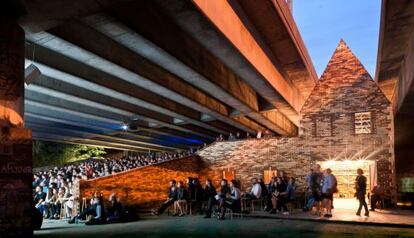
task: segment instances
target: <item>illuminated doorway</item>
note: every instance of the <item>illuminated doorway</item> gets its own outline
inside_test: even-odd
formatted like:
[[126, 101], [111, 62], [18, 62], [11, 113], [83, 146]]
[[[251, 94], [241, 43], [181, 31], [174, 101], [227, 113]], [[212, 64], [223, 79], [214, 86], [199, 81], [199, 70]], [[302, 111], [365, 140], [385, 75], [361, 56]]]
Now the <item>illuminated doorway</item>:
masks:
[[376, 183], [377, 178], [376, 165], [375, 161], [367, 160], [339, 160], [337, 161], [331, 160], [327, 161], [320, 162], [322, 169], [330, 168], [335, 176], [337, 180], [338, 186], [338, 192], [334, 197], [347, 199], [354, 198], [355, 190], [355, 180], [357, 175], [356, 172], [359, 167], [364, 171], [364, 174], [367, 178], [367, 194]]

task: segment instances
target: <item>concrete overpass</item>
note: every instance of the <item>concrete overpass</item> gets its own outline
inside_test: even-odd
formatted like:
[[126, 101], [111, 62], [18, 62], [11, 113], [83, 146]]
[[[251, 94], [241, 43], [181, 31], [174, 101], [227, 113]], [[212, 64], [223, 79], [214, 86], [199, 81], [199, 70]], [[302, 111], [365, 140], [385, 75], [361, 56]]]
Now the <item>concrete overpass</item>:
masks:
[[[77, 1], [49, 0], [22, 0], [18, 6], [22, 13], [18, 21], [25, 31], [26, 39], [26, 65], [35, 64], [43, 74], [25, 87], [25, 123], [33, 132], [34, 139], [80, 143], [137, 151], [154, 150], [164, 151], [187, 148], [211, 141], [220, 134], [240, 132], [251, 132], [268, 129], [283, 137], [296, 135], [300, 109], [316, 82], [317, 77], [310, 58], [289, 9], [284, 0], [264, 0], [260, 1], [238, 0], [223, 1], [187, 0], [159, 0], [133, 1], [87, 0]], [[123, 130], [123, 124], [131, 125], [127, 131]]]
[[412, 157], [414, 145], [414, 132], [412, 128], [414, 127], [414, 62], [414, 1], [398, 0], [393, 1], [387, 0], [383, 0], [382, 7], [380, 30], [380, 35], [376, 75], [375, 79], [387, 97], [393, 104], [395, 115], [395, 147], [397, 174], [402, 175], [407, 172], [411, 173], [414, 169]]

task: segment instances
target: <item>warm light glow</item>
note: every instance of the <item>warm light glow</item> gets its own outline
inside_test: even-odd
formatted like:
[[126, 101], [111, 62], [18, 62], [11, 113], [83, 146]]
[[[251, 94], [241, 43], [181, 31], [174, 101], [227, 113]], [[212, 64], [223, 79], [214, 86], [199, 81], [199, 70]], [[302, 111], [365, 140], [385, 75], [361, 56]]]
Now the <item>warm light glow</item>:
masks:
[[19, 113], [12, 109], [4, 106], [2, 105], [0, 105], [0, 120], [8, 122], [10, 125], [15, 126], [22, 126], [24, 123], [24, 121], [22, 117]]
[[365, 160], [326, 160], [328, 161], [324, 161], [321, 165], [324, 169], [334, 167], [338, 165], [340, 163], [342, 166], [347, 167], [364, 167], [364, 165], [369, 161]]

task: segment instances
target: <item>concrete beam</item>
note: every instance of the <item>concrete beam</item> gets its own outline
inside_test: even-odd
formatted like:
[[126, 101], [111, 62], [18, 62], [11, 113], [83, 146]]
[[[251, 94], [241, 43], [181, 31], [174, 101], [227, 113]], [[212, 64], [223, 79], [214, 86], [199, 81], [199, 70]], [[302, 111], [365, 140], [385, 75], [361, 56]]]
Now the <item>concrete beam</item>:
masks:
[[174, 147], [160, 145], [149, 143], [133, 140], [125, 139], [104, 134], [91, 132], [90, 128], [86, 128], [82, 127], [63, 124], [52, 123], [45, 121], [40, 121], [33, 119], [29, 116], [27, 124], [30, 128], [34, 130], [42, 129], [44, 132], [48, 132], [48, 130], [55, 130], [64, 133], [73, 133], [78, 135], [82, 138], [98, 140], [103, 142], [114, 143], [121, 143], [127, 146], [138, 146], [147, 149], [155, 150], [172, 151], [178, 149]]
[[[162, 13], [158, 6], [154, 2], [146, 1], [141, 1], [133, 4], [133, 7], [126, 5], [117, 9], [113, 9], [111, 13], [134, 30], [152, 42], [160, 48], [169, 53], [197, 73], [193, 78], [183, 77], [187, 82], [208, 92], [216, 98], [247, 115], [252, 119], [278, 133], [283, 135], [296, 134], [297, 130], [296, 126], [292, 124], [290, 128], [284, 128], [270, 120], [260, 113], [256, 92], [225, 65], [194, 40], [174, 23], [172, 19]], [[131, 8], [138, 10], [139, 13], [131, 11]], [[143, 23], [151, 21], [151, 26]]]
[[[116, 112], [99, 109], [89, 106], [60, 98], [52, 97], [41, 93], [47, 91], [45, 88], [40, 88], [41, 92], [33, 92], [34, 84], [31, 90], [26, 89], [26, 95], [25, 108], [33, 106], [54, 112], [59, 112], [82, 116], [82, 117], [94, 119], [114, 124], [118, 124], [121, 131], [121, 125], [125, 118], [125, 114], [118, 114], [121, 113], [126, 113], [116, 108]], [[162, 132], [149, 128], [140, 128], [140, 130], [147, 131], [157, 134], [165, 136], [178, 137], [182, 137], [183, 134], [178, 135], [174, 134], [170, 134]], [[184, 134], [186, 137], [200, 140], [200, 138], [196, 136], [192, 135]], [[80, 98], [78, 101], [82, 101]]]
[[[137, 118], [150, 122], [157, 123], [162, 122], [161, 125], [175, 128], [179, 128], [175, 122], [173, 117], [141, 107], [138, 101], [133, 98], [125, 96], [121, 94], [93, 84], [87, 84], [84, 80], [68, 75], [65, 73], [54, 70], [46, 70], [47, 67], [37, 64], [36, 64], [42, 72], [42, 76], [31, 84], [62, 92], [64, 92], [74, 96], [123, 110], [134, 113]], [[193, 131], [197, 133], [210, 136], [214, 138], [217, 134], [207, 130], [203, 130], [202, 132], [198, 131]], [[27, 88], [31, 88], [30, 84]], [[79, 86], [83, 84], [83, 88]], [[53, 75], [53, 79], [50, 75]], [[209, 128], [214, 128], [210, 126]]]
[[[36, 53], [36, 65], [40, 68], [42, 72], [48, 72], [48, 74], [62, 81], [73, 84], [79, 87], [95, 91], [116, 98], [120, 100], [138, 105], [143, 108], [161, 113], [185, 122], [194, 124], [217, 133], [222, 133], [226, 134], [227, 132], [208, 125], [201, 122], [199, 112], [193, 109], [177, 103], [163, 96], [154, 94], [150, 91], [127, 82], [119, 78], [113, 76], [68, 57], [33, 43], [26, 48], [26, 54], [28, 58], [32, 57], [33, 49]], [[117, 83], [113, 83], [115, 80]]]
[[[52, 123], [60, 123], [73, 126], [84, 127], [101, 131], [101, 134], [105, 134], [113, 136], [117, 136], [117, 138], [127, 139], [135, 141], [137, 140], [146, 143], [156, 145], [171, 146], [177, 148], [186, 149], [185, 143], [173, 143], [160, 138], [157, 134], [150, 135], [146, 133], [136, 134], [131, 132], [118, 130], [119, 125], [105, 125], [105, 123], [101, 122], [94, 121], [90, 123], [85, 123], [83, 118], [78, 116], [74, 118], [70, 114], [66, 114], [60, 113], [58, 115], [54, 114], [50, 114], [50, 111], [44, 112], [38, 109], [33, 111], [30, 107], [25, 113], [25, 119], [30, 118], [30, 120], [46, 121]], [[114, 127], [118, 129], [114, 131]]]
[[[177, 0], [165, 1], [159, 1], [159, 4], [180, 27], [187, 32], [201, 45], [212, 53], [216, 57], [253, 88], [257, 93], [258, 98], [259, 112], [262, 108], [271, 109], [277, 108], [279, 111], [296, 125], [300, 124], [298, 112], [293, 109], [273, 87], [253, 66], [239, 51], [211, 22], [204, 14], [200, 14], [200, 11], [192, 4], [186, 4], [187, 0]], [[266, 45], [261, 44], [261, 48], [266, 48]], [[282, 73], [283, 78], [289, 79]], [[243, 22], [248, 27], [249, 23]], [[277, 26], [272, 25], [272, 28]], [[268, 108], [269, 104], [272, 107]], [[273, 59], [272, 63], [275, 64]], [[230, 1], [233, 3], [236, 1]], [[256, 38], [255, 40], [261, 40]]]
[[[67, 108], [85, 113], [89, 113], [103, 117], [111, 117], [116, 120], [118, 117], [119, 124], [130, 121], [130, 119], [141, 119], [149, 123], [146, 125], [149, 127], [151, 123], [169, 127], [209, 139], [213, 139], [215, 136], [210, 136], [183, 128], [176, 125], [171, 122], [166, 122], [154, 119], [144, 116], [136, 114], [136, 112], [126, 111], [124, 105], [119, 103], [117, 107], [115, 107], [106, 102], [99, 102], [99, 97], [93, 97], [90, 99], [86, 99], [93, 94], [84, 90], [62, 83], [54, 83], [51, 79], [44, 75], [42, 75], [40, 80], [26, 87], [27, 95], [25, 96], [29, 99], [47, 104], [54, 105], [63, 108]], [[78, 94], [82, 94], [83, 97], [76, 96], [68, 93]], [[61, 92], [71, 88], [73, 90], [68, 90], [69, 93]], [[127, 109], [133, 110], [134, 106]]]
[[114, 149], [118, 150], [129, 151], [144, 152], [148, 152], [148, 150], [140, 149], [135, 148], [126, 146], [115, 146], [108, 143], [88, 141], [84, 140], [78, 137], [76, 141], [69, 141], [67, 136], [57, 135], [52, 135], [48, 133], [33, 131], [33, 139], [45, 141], [57, 142], [61, 143], [72, 144], [78, 145], [79, 144], [90, 146], [94, 146], [104, 148]]
[[303, 97], [306, 100], [316, 84], [318, 79], [317, 75], [312, 62], [295, 22], [291, 11], [288, 7], [285, 0], [266, 0], [255, 2], [247, 0], [235, 0], [230, 2], [233, 9], [240, 19], [274, 65], [276, 69], [280, 72], [286, 81], [291, 82]]
[[193, 0], [194, 3], [210, 20], [240, 52], [255, 68], [295, 111], [299, 112], [305, 100], [299, 90], [292, 85], [285, 79], [266, 54], [252, 35], [234, 10], [229, 1], [213, 1]]
[[[157, 68], [157, 74], [141, 66], [146, 66], [150, 68], [156, 67], [144, 59], [138, 60], [139, 56], [135, 54], [131, 55], [132, 59], [127, 61], [128, 64], [134, 64], [128, 69], [127, 69], [111, 62], [97, 55], [83, 49], [69, 42], [45, 32], [36, 34], [26, 36], [30, 41], [64, 55], [70, 58], [74, 58], [92, 68], [97, 69], [124, 81], [119, 83], [128, 83], [139, 87], [148, 89], [153, 93], [166, 97], [174, 101], [196, 110], [210, 115], [246, 131], [253, 131], [247, 127], [241, 125], [226, 116], [226, 106], [221, 104], [212, 104], [210, 99], [198, 96], [203, 95], [201, 91], [186, 94], [182, 96], [183, 90], [189, 89], [184, 85], [173, 75], [160, 75], [160, 72], [165, 72], [161, 69]], [[150, 80], [137, 74], [132, 70], [145, 70], [140, 73], [151, 78]], [[197, 97], [189, 99], [187, 96], [196, 95]], [[98, 39], [103, 39], [103, 35], [99, 35]], [[104, 53], [110, 54], [104, 49]], [[85, 41], [89, 44], [93, 42]], [[195, 102], [191, 99], [197, 99]], [[215, 105], [218, 107], [210, 107]], [[174, 90], [170, 89], [171, 86]]]
[[411, 90], [410, 88], [414, 79], [414, 70], [413, 66], [414, 62], [414, 1], [404, 1], [398, 0], [396, 1], [382, 0], [382, 7], [380, 29], [380, 34], [378, 50], [377, 65], [375, 79], [386, 96], [393, 104], [394, 113], [397, 113]]

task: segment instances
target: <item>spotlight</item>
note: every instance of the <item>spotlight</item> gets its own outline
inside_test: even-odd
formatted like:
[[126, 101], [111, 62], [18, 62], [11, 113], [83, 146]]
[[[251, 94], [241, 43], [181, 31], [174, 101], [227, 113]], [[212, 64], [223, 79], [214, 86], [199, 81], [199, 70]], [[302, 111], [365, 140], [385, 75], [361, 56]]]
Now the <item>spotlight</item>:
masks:
[[41, 72], [38, 67], [33, 64], [30, 64], [29, 66], [25, 68], [25, 81], [26, 85], [28, 85], [32, 83], [35, 80], [41, 75]]
[[123, 128], [121, 129], [125, 131], [128, 130], [128, 125], [127, 124], [123, 124], [121, 128]]

